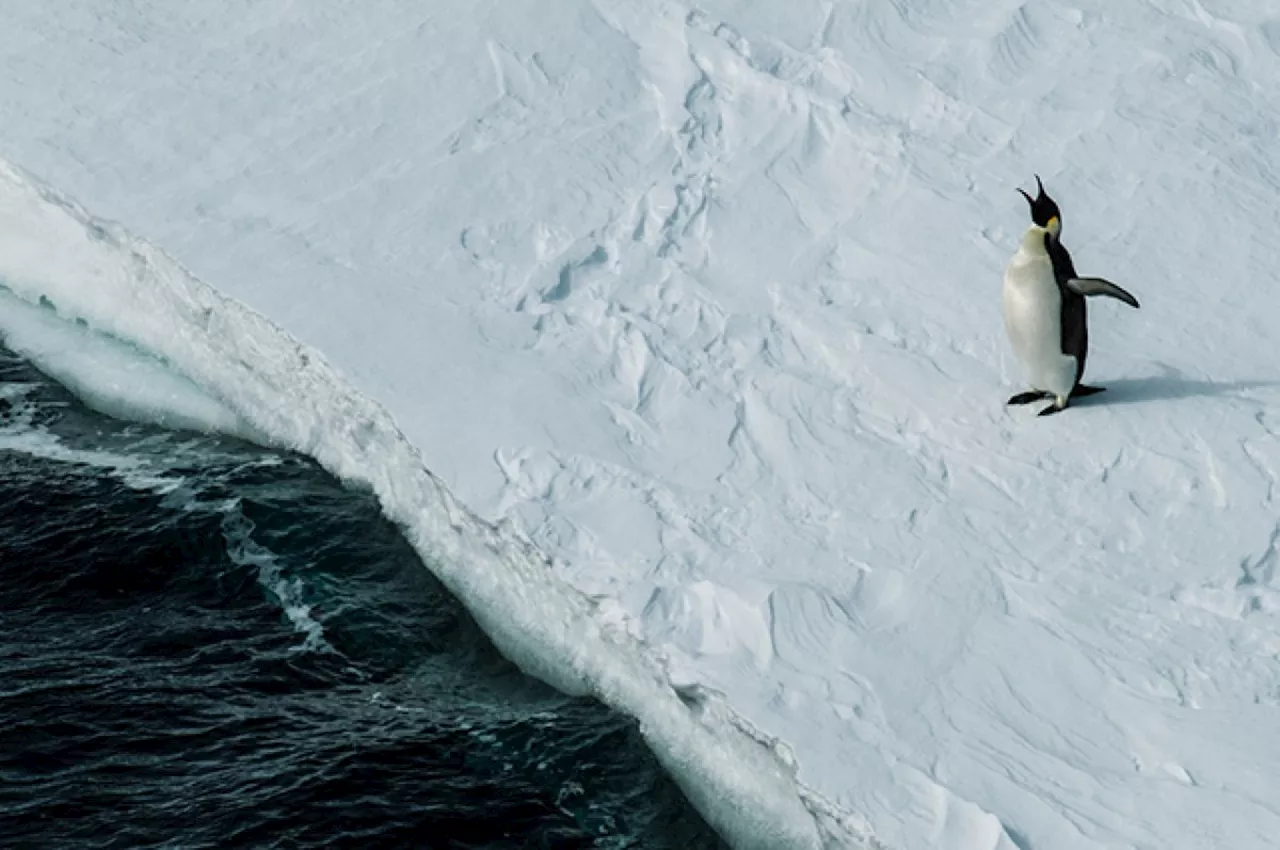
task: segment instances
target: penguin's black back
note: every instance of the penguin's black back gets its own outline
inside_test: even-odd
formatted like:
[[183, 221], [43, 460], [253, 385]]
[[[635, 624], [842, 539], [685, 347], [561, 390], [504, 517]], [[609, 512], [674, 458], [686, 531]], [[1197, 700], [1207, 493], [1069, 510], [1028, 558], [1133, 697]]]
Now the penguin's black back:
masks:
[[1067, 281], [1077, 276], [1070, 254], [1058, 239], [1046, 233], [1045, 242], [1061, 297], [1061, 349], [1064, 355], [1075, 356], [1077, 365], [1075, 383], [1079, 385], [1084, 372], [1088, 346], [1087, 313], [1085, 297], [1071, 290], [1067, 285]]

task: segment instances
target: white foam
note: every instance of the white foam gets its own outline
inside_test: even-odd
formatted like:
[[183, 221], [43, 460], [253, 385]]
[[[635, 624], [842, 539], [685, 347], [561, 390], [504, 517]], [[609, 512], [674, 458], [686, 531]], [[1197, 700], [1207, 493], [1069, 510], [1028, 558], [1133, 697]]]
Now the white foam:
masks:
[[[0, 273], [13, 296], [31, 308], [10, 304], [3, 314], [20, 350], [33, 352], [73, 390], [77, 389], [109, 408], [114, 404], [96, 381], [105, 374], [132, 376], [115, 382], [128, 392], [122, 411], [239, 430], [241, 421], [276, 444], [308, 453], [339, 477], [369, 485], [432, 570], [466, 606], [504, 654], [527, 672], [570, 694], [590, 694], [635, 717], [652, 750], [708, 821], [738, 850], [867, 846], [856, 821], [796, 782], [794, 765], [767, 736], [751, 734], [716, 694], [681, 698], [656, 658], [616, 616], [559, 579], [544, 556], [508, 530], [498, 530], [467, 511], [426, 467], [383, 408], [357, 392], [320, 354], [299, 343], [267, 319], [201, 283], [163, 253], [81, 210], [75, 203], [0, 162]], [[156, 376], [158, 360], [204, 391], [191, 393], [186, 384], [166, 379], [162, 393], [139, 392], [138, 375]], [[117, 368], [107, 373], [71, 339], [107, 352]], [[305, 613], [286, 585], [282, 603], [309, 630]], [[69, 322], [87, 325], [84, 334], [58, 325]], [[143, 354], [120, 357], [119, 343]], [[52, 303], [52, 309], [32, 313], [40, 303]]]
[[23, 399], [30, 391], [30, 386], [9, 384], [0, 387], [0, 396], [11, 404], [10, 416], [0, 424], [0, 450], [17, 452], [34, 457], [87, 466], [106, 472], [133, 489], [167, 495], [179, 490], [186, 481], [183, 477], [168, 471], [164, 464], [156, 464], [139, 456], [106, 450], [77, 448], [69, 445], [42, 426], [34, 424], [35, 404]]
[[221, 529], [227, 544], [228, 555], [234, 563], [255, 568], [261, 585], [281, 607], [294, 629], [304, 636], [303, 644], [297, 649], [312, 651], [331, 651], [332, 647], [326, 642], [322, 624], [311, 616], [311, 605], [305, 601], [305, 589], [300, 577], [286, 575], [275, 554], [253, 539], [254, 523], [240, 511], [238, 499], [224, 506]]

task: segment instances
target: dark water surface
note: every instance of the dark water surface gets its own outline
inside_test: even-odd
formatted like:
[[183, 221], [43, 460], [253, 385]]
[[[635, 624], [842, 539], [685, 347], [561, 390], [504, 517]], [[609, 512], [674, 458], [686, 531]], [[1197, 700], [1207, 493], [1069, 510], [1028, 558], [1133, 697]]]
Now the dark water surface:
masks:
[[437, 848], [719, 848], [723, 846], [661, 771], [631, 722], [590, 700], [567, 698], [525, 677], [499, 657], [460, 605], [434, 579], [369, 495], [345, 489], [311, 461], [230, 440], [125, 424], [88, 411], [9, 352], [0, 347], [0, 846], [37, 848], [414, 847]]

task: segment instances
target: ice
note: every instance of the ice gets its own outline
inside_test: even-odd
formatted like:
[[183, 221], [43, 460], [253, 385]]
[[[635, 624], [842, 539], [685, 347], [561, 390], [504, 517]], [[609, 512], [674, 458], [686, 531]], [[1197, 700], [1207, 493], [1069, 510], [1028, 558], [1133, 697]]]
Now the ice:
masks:
[[[705, 818], [737, 848], [820, 848], [824, 846], [867, 846], [860, 823], [796, 781], [793, 764], [770, 737], [746, 728], [716, 694], [675, 688], [658, 655], [631, 632], [628, 618], [564, 583], [547, 557], [509, 528], [497, 529], [466, 509], [426, 467], [383, 408], [360, 394], [323, 359], [264, 318], [202, 284], [164, 254], [109, 223], [91, 217], [66, 198], [0, 162], [0, 271], [11, 294], [0, 301], [0, 333], [17, 329], [13, 345], [52, 365], [72, 390], [88, 387], [95, 398], [106, 370], [91, 354], [125, 347], [143, 352], [124, 369], [173, 370], [164, 380], [171, 386], [190, 379], [209, 395], [153, 393], [140, 405], [133, 389], [116, 403], [131, 415], [169, 423], [203, 397], [221, 398], [222, 422], [244, 423], [276, 445], [308, 452], [337, 475], [373, 490], [390, 518], [401, 525], [424, 561], [470, 610], [501, 651], [529, 673], [571, 694], [591, 694], [636, 718], [649, 746]], [[323, 647], [323, 637], [294, 582], [281, 574], [270, 553], [258, 546], [233, 511], [224, 527], [235, 559], [258, 566], [264, 586], [274, 593], [309, 647]], [[85, 342], [85, 352], [59, 353], [69, 336]], [[208, 414], [201, 423], [214, 427], [219, 419]]]
[[90, 407], [115, 418], [156, 423], [169, 428], [228, 434], [263, 443], [269, 441], [219, 402], [178, 373], [152, 357], [82, 325], [58, 319], [52, 306], [33, 305], [16, 298], [0, 285], [0, 335], [10, 349], [71, 390]]
[[[264, 435], [373, 490], [435, 569], [518, 663], [569, 690], [592, 692], [635, 714], [694, 799], [739, 846], [776, 846], [766, 824], [855, 846], [864, 832], [894, 850], [1271, 847], [1280, 831], [1280, 589], [1276, 578], [1280, 468], [1276, 200], [1280, 193], [1280, 19], [1265, 0], [903, 0], [891, 3], [589, 0], [503, 4], [236, 0], [213, 14], [196, 0], [112, 6], [68, 0], [14, 6], [0, 31], [0, 154], [129, 229], [106, 225], [10, 173], [0, 181], [0, 276], [14, 296], [146, 354]], [[1047, 420], [1002, 405], [1022, 381], [1000, 322], [1000, 273], [1025, 228], [1034, 172], [1063, 208], [1064, 238], [1081, 273], [1115, 280], [1143, 304], [1091, 301], [1089, 380], [1108, 391]]]

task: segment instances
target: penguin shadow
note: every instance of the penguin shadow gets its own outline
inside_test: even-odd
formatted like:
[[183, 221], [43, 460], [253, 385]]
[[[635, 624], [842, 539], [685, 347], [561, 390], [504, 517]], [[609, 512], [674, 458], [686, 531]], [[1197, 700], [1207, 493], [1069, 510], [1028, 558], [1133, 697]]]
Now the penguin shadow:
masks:
[[1105, 392], [1072, 401], [1072, 406], [1108, 406], [1160, 401], [1169, 401], [1201, 397], [1239, 397], [1250, 391], [1280, 387], [1280, 381], [1253, 380], [1249, 381], [1226, 381], [1220, 382], [1185, 378], [1177, 375], [1161, 375], [1147, 377], [1114, 379], [1100, 383], [1106, 388]]

